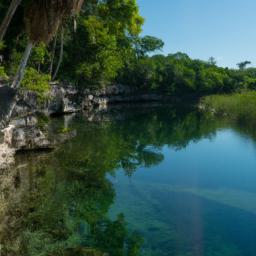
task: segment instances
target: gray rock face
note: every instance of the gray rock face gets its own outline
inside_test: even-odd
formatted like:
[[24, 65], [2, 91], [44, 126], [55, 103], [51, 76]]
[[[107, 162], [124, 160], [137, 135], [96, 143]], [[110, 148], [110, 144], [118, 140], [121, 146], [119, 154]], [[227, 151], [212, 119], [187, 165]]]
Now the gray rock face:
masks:
[[[107, 110], [108, 105], [120, 103], [138, 102], [157, 101], [163, 100], [162, 95], [150, 94], [144, 94], [135, 90], [134, 88], [122, 85], [113, 85], [106, 88], [95, 90], [86, 89], [82, 91], [68, 84], [53, 83], [51, 86], [51, 91], [49, 92], [48, 99], [44, 104], [42, 104], [35, 93], [30, 91], [21, 92], [23, 94], [18, 96], [18, 100], [13, 111], [12, 117], [16, 117], [25, 116], [32, 113], [38, 112], [42, 112], [49, 115], [60, 115], [74, 113], [83, 109], [88, 110], [94, 109], [101, 110]], [[10, 102], [13, 92], [10, 88], [4, 87], [6, 89], [0, 88], [0, 114], [8, 109], [8, 102]]]
[[17, 127], [21, 127], [30, 126], [28, 127], [34, 126], [38, 124], [38, 118], [34, 115], [27, 115], [27, 116], [14, 119], [11, 120], [9, 124], [11, 126]]
[[15, 149], [9, 147], [6, 143], [2, 143], [1, 145], [0, 143], [0, 171], [1, 169], [5, 169], [7, 168], [13, 164], [14, 164], [15, 160], [14, 158], [15, 154]]
[[14, 148], [16, 151], [23, 150], [30, 150], [49, 149], [53, 149], [54, 147], [53, 143], [51, 142], [47, 133], [48, 132], [43, 132], [40, 128], [31, 126], [16, 127], [16, 126], [11, 125], [5, 132], [5, 142], [10, 148]]
[[48, 113], [51, 115], [55, 114], [59, 114], [63, 113], [64, 105], [63, 101], [64, 95], [64, 90], [61, 90], [63, 89], [56, 87], [58, 86], [53, 86], [50, 95], [50, 99], [48, 103], [47, 110], [48, 108]]
[[24, 150], [47, 149], [53, 147], [48, 137], [47, 132], [42, 130], [38, 125], [38, 117], [35, 115], [26, 115], [28, 116], [17, 118], [12, 120], [7, 128], [3, 130], [4, 134], [4, 141], [10, 148], [14, 148], [16, 151], [20, 150]]
[[73, 113], [77, 112], [81, 109], [80, 105], [81, 105], [79, 100], [80, 98], [78, 90], [70, 86], [63, 87], [59, 85], [53, 83], [52, 88], [50, 94], [50, 98], [46, 107], [46, 112], [50, 115], [58, 115], [68, 113]]
[[[21, 116], [25, 116], [37, 112], [42, 112], [49, 115], [61, 115], [65, 114], [78, 112], [81, 108], [81, 98], [80, 94], [77, 89], [69, 85], [53, 84], [52, 85], [47, 99], [43, 104], [35, 93], [30, 91], [24, 91], [18, 95], [18, 99], [12, 113], [12, 118], [16, 118]], [[0, 118], [3, 111], [2, 115], [4, 115], [10, 107], [11, 97], [12, 90], [8, 89], [4, 89], [4, 90], [0, 88]], [[1, 101], [3, 97], [7, 99], [5, 101]]]
[[[25, 150], [53, 149], [58, 145], [76, 136], [76, 131], [68, 131], [68, 125], [64, 124], [65, 129], [61, 132], [57, 134], [46, 127], [42, 128], [38, 120], [38, 113], [49, 115], [60, 115], [74, 113], [83, 110], [88, 119], [92, 121], [111, 120], [112, 117], [105, 114], [111, 104], [121, 103], [140, 102], [159, 101], [163, 100], [163, 96], [152, 94], [143, 94], [137, 91], [133, 88], [121, 85], [115, 85], [105, 88], [97, 90], [87, 90], [81, 91], [71, 85], [54, 83], [56, 84], [51, 84], [51, 90], [47, 101], [43, 104], [34, 92], [26, 91], [19, 95], [15, 95], [14, 91], [7, 87], [0, 87], [0, 122], [1, 120], [1, 114], [4, 115], [10, 107], [12, 101], [16, 98], [16, 103], [12, 113], [12, 119], [8, 126], [4, 131], [4, 137], [2, 141], [0, 139], [0, 167], [10, 165], [14, 160], [15, 151]], [[119, 119], [123, 119], [120, 115]]]
[[11, 148], [13, 148], [17, 151], [40, 150], [53, 149], [60, 144], [63, 143], [77, 135], [76, 134], [75, 131], [69, 131], [67, 126], [67, 132], [56, 132], [56, 130], [51, 130], [48, 126], [48, 124], [40, 125], [37, 115], [31, 115], [21, 118], [12, 120], [10, 124], [7, 128], [3, 130], [4, 136], [3, 142]]
[[84, 91], [84, 96], [82, 104], [82, 109], [88, 110], [93, 108], [100, 109], [104, 110], [107, 109], [108, 105], [120, 103], [141, 102], [148, 102], [161, 101], [165, 99], [162, 95], [146, 93], [139, 92], [139, 91], [133, 88], [127, 86], [121, 85], [114, 85], [103, 89], [89, 91], [88, 89]]
[[14, 157], [17, 151], [25, 151], [46, 150], [50, 150], [54, 149], [61, 144], [68, 141], [76, 136], [76, 130], [68, 130], [68, 121], [64, 120], [64, 124], [67, 130], [58, 132], [56, 129], [50, 129], [47, 124], [42, 128], [39, 124], [38, 117], [34, 115], [30, 115], [25, 117], [12, 120], [9, 126], [2, 131], [3, 137], [0, 141], [0, 169], [5, 169], [14, 163], [15, 158]]

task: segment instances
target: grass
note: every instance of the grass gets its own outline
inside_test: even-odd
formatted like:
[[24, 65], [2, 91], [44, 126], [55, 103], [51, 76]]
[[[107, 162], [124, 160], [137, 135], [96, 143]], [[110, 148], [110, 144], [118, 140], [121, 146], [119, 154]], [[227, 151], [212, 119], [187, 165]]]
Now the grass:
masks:
[[247, 123], [247, 122], [256, 124], [256, 91], [248, 91], [248, 92], [229, 94], [231, 95], [219, 95], [207, 96], [202, 99], [200, 105], [202, 109], [208, 112], [218, 115], [227, 116], [239, 122], [243, 122]]

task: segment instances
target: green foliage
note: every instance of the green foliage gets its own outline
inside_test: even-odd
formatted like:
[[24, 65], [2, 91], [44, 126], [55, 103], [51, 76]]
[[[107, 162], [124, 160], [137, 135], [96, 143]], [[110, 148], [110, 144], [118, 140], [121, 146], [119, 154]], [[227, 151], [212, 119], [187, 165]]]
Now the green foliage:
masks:
[[60, 130], [60, 133], [65, 133], [63, 134], [68, 133], [72, 131], [72, 129], [66, 127], [62, 127]]
[[208, 63], [211, 65], [216, 66], [217, 62], [214, 57], [211, 57], [208, 59]]
[[87, 11], [82, 14], [78, 20], [78, 30], [73, 34], [71, 23], [69, 28], [70, 36], [66, 42], [66, 53], [64, 57], [64, 62], [62, 68], [62, 76], [66, 78], [71, 79], [80, 85], [100, 87], [105, 86], [114, 81], [118, 74], [135, 54], [133, 47], [134, 42], [131, 38], [139, 36], [143, 22], [143, 18], [139, 14], [139, 10], [135, 0], [120, 0], [116, 1], [92, 1], [87, 3], [88, 7]]
[[118, 38], [122, 38], [127, 34], [134, 36], [137, 36], [141, 32], [141, 28], [145, 20], [140, 16], [139, 11], [136, 0], [114, 0], [116, 1], [109, 0], [104, 1], [99, 1], [99, 12], [100, 16], [105, 18], [107, 24], [110, 29], [110, 33], [116, 34]]
[[155, 37], [149, 36], [144, 36], [146, 37], [139, 38], [136, 40], [135, 45], [135, 49], [138, 56], [140, 57], [144, 56], [148, 53], [154, 52], [163, 48], [164, 44], [164, 43], [162, 40]]
[[[107, 86], [112, 83], [121, 83], [148, 92], [156, 92], [175, 96], [194, 95], [198, 96], [219, 93], [230, 93], [246, 89], [254, 90], [256, 86], [256, 68], [246, 68], [250, 61], [239, 62], [238, 69], [219, 68], [214, 57], [210, 57], [208, 61], [193, 60], [187, 55], [180, 52], [166, 56], [150, 54], [161, 50], [164, 45], [163, 41], [153, 36], [140, 36], [144, 20], [140, 15], [137, 0], [87, 0], [83, 6], [83, 10], [77, 19], [77, 28], [75, 32], [73, 20], [68, 20], [64, 26], [64, 53], [57, 79], [70, 81], [79, 86], [99, 88]], [[37, 91], [39, 95], [43, 95], [46, 88], [46, 82], [50, 70], [54, 72], [59, 60], [61, 39], [58, 35], [55, 40], [48, 45], [42, 44], [36, 45], [32, 52], [28, 65], [27, 77], [24, 85]], [[23, 52], [27, 43], [27, 37], [24, 30], [23, 16], [26, 2], [19, 7], [15, 17], [12, 21], [4, 42], [0, 42], [0, 49], [4, 59], [0, 71], [2, 79], [12, 78], [15, 74]], [[9, 3], [5, 0], [0, 7], [0, 17], [7, 11]], [[39, 78], [34, 80], [32, 76]], [[34, 85], [27, 80], [33, 81]]]
[[40, 69], [40, 65], [46, 64], [49, 59], [49, 53], [45, 44], [44, 43], [40, 43], [40, 44], [33, 48], [33, 51], [30, 58], [30, 65], [38, 68], [39, 69]]
[[238, 66], [240, 70], [244, 70], [245, 69], [247, 65], [251, 64], [251, 62], [249, 61], [244, 61], [237, 64], [237, 66]]
[[44, 129], [47, 124], [49, 124], [50, 119], [49, 118], [48, 116], [42, 113], [38, 113], [37, 115], [38, 121], [38, 126], [42, 129]]
[[101, 251], [105, 251], [114, 256], [122, 256], [124, 251], [125, 241], [126, 238], [128, 233], [125, 222], [124, 216], [122, 214], [116, 217], [118, 218], [113, 222], [108, 220], [100, 223], [93, 228], [93, 236], [95, 236], [94, 240], [96, 241], [96, 247], [100, 249]]
[[136, 233], [134, 233], [128, 238], [127, 245], [128, 249], [127, 256], [139, 256], [141, 253], [141, 249], [144, 243], [144, 240], [142, 236]]
[[[0, 80], [8, 80], [8, 75], [6, 74], [5, 67], [1, 65], [1, 59], [0, 61]], [[3, 41], [0, 41], [0, 56], [1, 54], [1, 49], [2, 51], [5, 47], [5, 45]]]
[[5, 80], [3, 81], [8, 80], [8, 77], [5, 71], [5, 68], [4, 67], [0, 65], [0, 80]]
[[78, 39], [77, 43], [87, 42], [87, 48], [82, 49], [82, 55], [78, 57], [79, 63], [75, 70], [77, 77], [88, 84], [99, 84], [102, 82], [106, 82], [110, 81], [115, 77], [117, 72], [122, 66], [122, 62], [120, 54], [118, 50], [116, 38], [115, 36], [110, 34], [109, 28], [105, 27], [104, 23], [99, 19], [95, 16], [89, 16], [88, 18], [84, 19], [81, 28], [80, 28], [83, 32], [80, 37], [76, 38]]
[[140, 88], [150, 91], [157, 91], [161, 93], [166, 93], [172, 95], [181, 96], [189, 94], [198, 95], [221, 93], [230, 93], [244, 89], [256, 89], [256, 69], [254, 68], [239, 70], [229, 70], [231, 69], [217, 67], [214, 59], [212, 58], [207, 62], [191, 59], [186, 54], [178, 52], [167, 56], [157, 55], [151, 57], [147, 56], [142, 56], [135, 60], [134, 65], [126, 66], [124, 71], [119, 73], [117, 80], [119, 82]]
[[50, 83], [50, 76], [48, 75], [42, 74], [32, 68], [27, 68], [25, 72], [25, 75], [20, 88], [32, 91], [36, 93], [40, 100], [44, 100], [47, 96], [48, 91], [49, 93], [50, 86], [49, 81]]
[[[123, 67], [132, 48], [132, 41], [130, 37], [136, 37], [140, 32], [144, 20], [139, 13], [139, 9], [135, 0], [101, 1], [90, 0], [85, 2], [82, 13], [77, 19], [78, 29], [74, 33], [73, 24], [71, 20], [65, 25], [64, 50], [64, 60], [61, 66], [60, 78], [75, 81], [77, 84], [89, 86], [102, 86], [112, 82], [116, 76], [118, 71]], [[27, 42], [27, 38], [24, 32], [23, 14], [25, 5], [21, 4], [8, 30], [8, 34], [5, 38], [5, 46], [3, 53], [6, 61], [5, 65], [8, 75], [12, 76], [16, 73], [17, 67]], [[53, 42], [48, 45], [40, 44], [36, 46], [32, 52], [28, 65], [32, 68], [47, 74], [53, 65], [53, 72], [58, 62], [60, 46], [60, 39], [58, 36], [56, 49]], [[0, 16], [4, 15], [8, 8], [9, 3], [6, 1], [0, 7]]]
[[256, 91], [250, 91], [252, 92], [236, 93], [229, 95], [218, 95], [208, 96], [202, 99], [201, 105], [205, 110], [218, 115], [226, 115], [230, 117], [240, 123], [252, 123], [256, 124]]
[[4, 49], [5, 47], [5, 45], [3, 41], [0, 41], [0, 50]]

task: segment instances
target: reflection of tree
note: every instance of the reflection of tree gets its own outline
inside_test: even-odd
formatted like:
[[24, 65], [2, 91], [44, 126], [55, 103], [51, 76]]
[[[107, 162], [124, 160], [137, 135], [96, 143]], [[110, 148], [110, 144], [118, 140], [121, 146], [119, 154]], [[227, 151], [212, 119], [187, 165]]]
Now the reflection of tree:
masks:
[[[143, 243], [141, 236], [135, 233], [129, 235], [126, 228], [125, 220], [123, 215], [119, 215], [115, 221], [110, 221], [108, 220], [102, 221], [93, 226], [92, 235], [93, 246], [99, 248], [103, 251], [107, 251], [111, 256], [119, 256], [124, 255], [124, 252], [126, 253], [125, 255], [130, 255], [132, 256], [139, 255], [139, 250]], [[125, 249], [123, 248], [125, 243]]]
[[[39, 255], [75, 255], [105, 255], [104, 253], [120, 256], [127, 252], [134, 251], [137, 247], [141, 245], [141, 242], [131, 243], [134, 239], [128, 232], [124, 217], [120, 215], [116, 220], [112, 221], [106, 217], [109, 208], [113, 202], [115, 195], [112, 185], [106, 177], [106, 172], [89, 170], [90, 165], [84, 167], [84, 173], [80, 163], [78, 169], [72, 163], [76, 158], [61, 158], [63, 151], [55, 154], [56, 158], [46, 161], [38, 161], [36, 167], [32, 161], [30, 165], [20, 170], [28, 175], [19, 178], [22, 185], [22, 192], [18, 187], [15, 193], [19, 194], [19, 198], [13, 202], [9, 202], [9, 206], [5, 213], [9, 218], [2, 222], [2, 233], [1, 242], [3, 245], [2, 255], [26, 255], [30, 256]], [[129, 254], [134, 256], [139, 254]], [[16, 169], [14, 175], [16, 178]], [[50, 166], [54, 166], [53, 170]], [[13, 198], [17, 197], [13, 194]]]
[[113, 121], [105, 123], [87, 123], [82, 121], [74, 122], [73, 126], [78, 130], [78, 137], [51, 155], [44, 159], [33, 156], [25, 159], [28, 165], [14, 169], [1, 179], [0, 186], [4, 186], [6, 180], [8, 180], [5, 190], [6, 195], [3, 200], [4, 210], [1, 216], [1, 242], [3, 246], [2, 255], [52, 256], [65, 255], [103, 255], [107, 253], [112, 256], [126, 255], [131, 256], [139, 255], [142, 240], [139, 234], [128, 232], [124, 215], [117, 216], [116, 220], [111, 220], [107, 217], [108, 211], [115, 198], [115, 192], [112, 184], [107, 178], [107, 174], [114, 174], [116, 169], [123, 168], [127, 175], [131, 175], [141, 166], [149, 167], [160, 163], [164, 159], [160, 149], [165, 145], [177, 148], [184, 147], [192, 140], [198, 140], [203, 137], [212, 135], [218, 125], [207, 117], [194, 112], [185, 112], [179, 113], [167, 107], [162, 108], [128, 111], [127, 119], [122, 122]]
[[135, 149], [135, 153], [126, 156], [122, 159], [120, 161], [121, 166], [124, 170], [127, 175], [130, 176], [135, 172], [138, 167], [142, 166], [149, 167], [153, 165], [155, 165], [163, 161], [163, 155], [159, 152], [158, 152], [154, 149], [147, 149], [145, 145], [140, 145]]
[[122, 131], [124, 138], [127, 138], [127, 141], [132, 141], [133, 145], [139, 144], [140, 145], [151, 146], [156, 150], [166, 145], [176, 148], [186, 147], [189, 142], [199, 140], [203, 137], [213, 136], [216, 129], [219, 124], [209, 116], [188, 109], [176, 110], [167, 106], [165, 107], [136, 109], [131, 118], [125, 122], [119, 124], [119, 131]]

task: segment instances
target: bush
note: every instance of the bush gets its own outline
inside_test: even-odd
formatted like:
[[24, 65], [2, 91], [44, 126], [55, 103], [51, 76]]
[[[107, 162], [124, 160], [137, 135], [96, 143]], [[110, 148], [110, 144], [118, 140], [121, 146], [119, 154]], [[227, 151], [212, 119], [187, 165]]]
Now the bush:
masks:
[[23, 80], [21, 84], [21, 88], [23, 89], [32, 91], [36, 93], [40, 100], [45, 100], [50, 89], [50, 75], [47, 75], [39, 73], [38, 71], [32, 68], [27, 68], [25, 72], [25, 75]]
[[0, 66], [0, 82], [2, 80], [6, 81], [4, 80], [8, 80], [8, 77], [6, 73], [5, 74], [5, 70], [3, 66]]

